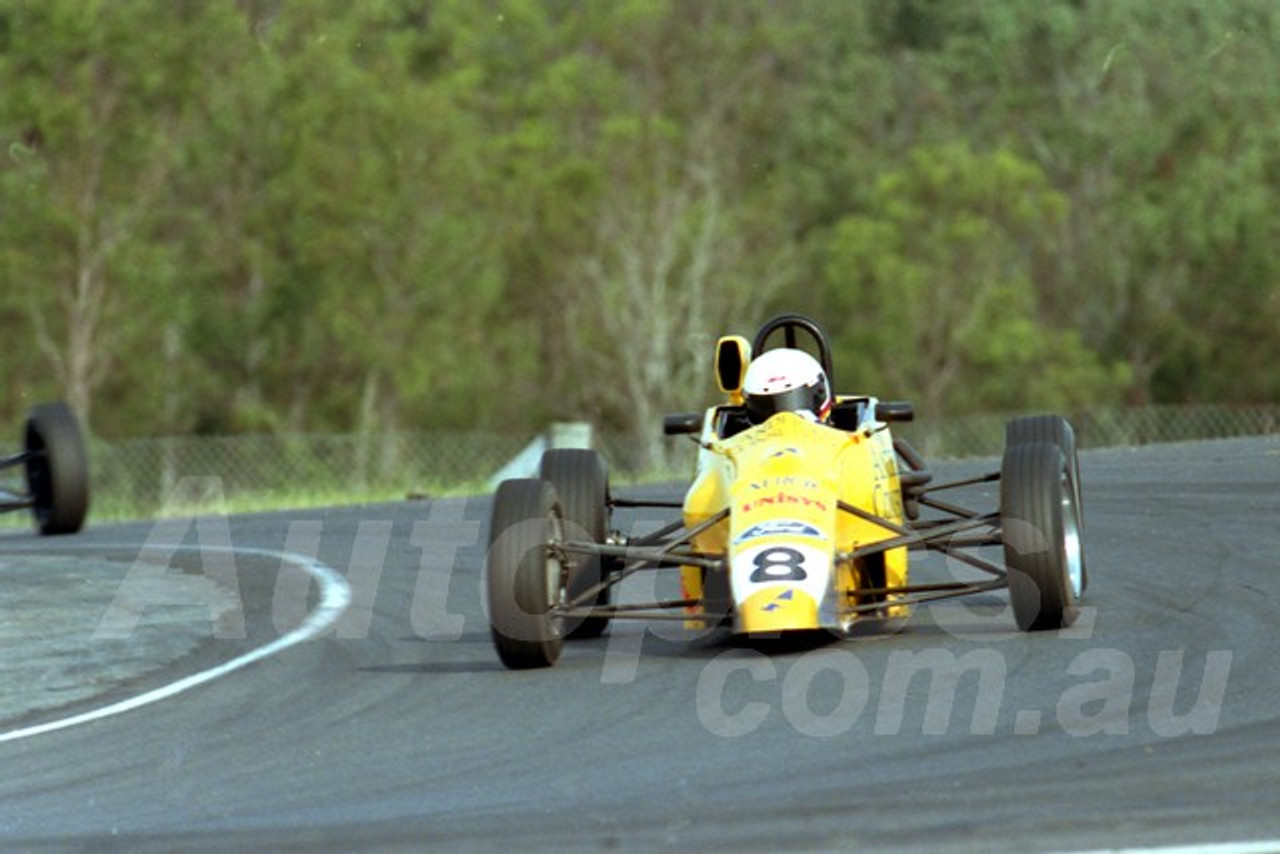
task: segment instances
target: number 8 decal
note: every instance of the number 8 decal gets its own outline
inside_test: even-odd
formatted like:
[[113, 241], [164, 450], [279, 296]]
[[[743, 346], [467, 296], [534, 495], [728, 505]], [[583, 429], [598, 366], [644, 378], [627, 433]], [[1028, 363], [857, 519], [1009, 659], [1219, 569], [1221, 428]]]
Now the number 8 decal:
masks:
[[762, 551], [754, 557], [755, 569], [750, 578], [751, 583], [759, 583], [775, 581], [800, 581], [808, 577], [803, 567], [804, 555], [796, 549], [785, 547], [776, 547]]

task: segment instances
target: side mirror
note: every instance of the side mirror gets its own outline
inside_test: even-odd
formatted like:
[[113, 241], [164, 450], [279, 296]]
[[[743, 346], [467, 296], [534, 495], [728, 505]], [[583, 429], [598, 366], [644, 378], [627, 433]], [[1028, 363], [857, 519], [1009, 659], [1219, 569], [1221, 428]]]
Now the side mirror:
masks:
[[718, 385], [721, 391], [728, 395], [732, 404], [742, 403], [742, 389], [746, 371], [751, 359], [751, 345], [744, 336], [722, 336], [717, 343], [715, 357], [715, 371]]
[[876, 403], [875, 416], [878, 421], [885, 422], [909, 422], [914, 420], [914, 408], [912, 403], [908, 401], [885, 401]]
[[696, 434], [701, 432], [703, 424], [703, 413], [683, 413], [664, 416], [663, 429], [664, 435], [675, 435]]

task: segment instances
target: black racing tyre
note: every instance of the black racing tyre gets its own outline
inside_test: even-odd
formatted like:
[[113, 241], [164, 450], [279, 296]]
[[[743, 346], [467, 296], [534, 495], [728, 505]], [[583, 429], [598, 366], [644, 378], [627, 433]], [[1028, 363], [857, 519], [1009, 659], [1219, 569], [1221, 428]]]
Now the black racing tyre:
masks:
[[[603, 544], [608, 536], [609, 516], [609, 488], [607, 464], [598, 452], [588, 449], [552, 449], [543, 454], [540, 466], [540, 477], [554, 486], [563, 513], [566, 540], [588, 540], [597, 544]], [[569, 602], [573, 602], [606, 579], [609, 573], [618, 567], [619, 561], [594, 555], [572, 555], [567, 588]], [[609, 621], [607, 617], [588, 617], [576, 621], [566, 620], [566, 639], [579, 639], [599, 637], [605, 632]], [[591, 601], [598, 606], [607, 606], [610, 601], [610, 588], [604, 586]]]
[[87, 452], [78, 419], [70, 407], [61, 401], [33, 407], [28, 417], [24, 431], [25, 450], [29, 456], [25, 464], [27, 486], [33, 501], [33, 512], [38, 529], [43, 535], [54, 535], [74, 533], [81, 529], [86, 518], [89, 502], [89, 473]]
[[1059, 448], [1050, 442], [1023, 442], [1006, 448], [1002, 464], [1001, 485], [1002, 529], [1010, 599], [1016, 623], [1021, 630], [1028, 631], [1063, 628], [1070, 625], [1078, 615], [1077, 599], [1080, 593], [1081, 564], [1078, 513], [1069, 477], [1069, 466]]
[[1074, 430], [1067, 420], [1058, 415], [1034, 415], [1015, 418], [1006, 424], [1006, 446], [1035, 442], [1048, 442], [1062, 448], [1075, 447]]
[[562, 600], [564, 570], [549, 545], [560, 535], [560, 511], [554, 488], [540, 479], [514, 479], [501, 483], [493, 500], [486, 565], [486, 593], [493, 643], [503, 664], [512, 669], [526, 669], [550, 666], [556, 662], [562, 649], [563, 625], [552, 609]]
[[1035, 415], [1021, 417], [1011, 420], [1006, 426], [1006, 448], [1020, 444], [1036, 442], [1048, 442], [1058, 447], [1067, 463], [1076, 509], [1081, 541], [1081, 593], [1088, 588], [1088, 569], [1083, 553], [1084, 512], [1083, 507], [1076, 436], [1073, 427], [1066, 419], [1056, 415]]

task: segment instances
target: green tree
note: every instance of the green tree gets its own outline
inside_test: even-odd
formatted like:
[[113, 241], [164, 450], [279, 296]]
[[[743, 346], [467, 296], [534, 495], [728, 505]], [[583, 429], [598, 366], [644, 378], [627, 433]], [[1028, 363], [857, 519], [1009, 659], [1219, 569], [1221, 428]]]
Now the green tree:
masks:
[[572, 4], [548, 15], [546, 3], [503, 3], [499, 26], [474, 28], [485, 40], [469, 47], [477, 56], [503, 58], [488, 66], [491, 124], [501, 130], [501, 147], [516, 194], [508, 252], [512, 300], [532, 319], [545, 378], [542, 399], [560, 401], [548, 415], [585, 418], [630, 435], [640, 462], [660, 456], [659, 415], [710, 390], [709, 363], [714, 338], [759, 311], [760, 302], [783, 284], [792, 239], [771, 169], [777, 153], [771, 146], [783, 97], [775, 67], [777, 53], [798, 50], [785, 15], [772, 4], [756, 2], [676, 3]]
[[1274, 212], [1259, 201], [1275, 192], [1275, 124], [1258, 118], [1272, 113], [1280, 52], [1273, 3], [1256, 0], [1211, 4], [1190, 2], [1082, 4], [1063, 2], [987, 4], [975, 7], [969, 34], [952, 40], [957, 79], [985, 108], [969, 111], [976, 124], [966, 134], [1006, 140], [1035, 160], [1070, 201], [1059, 252], [1036, 270], [1041, 303], [1078, 332], [1089, 346], [1128, 362], [1132, 401], [1268, 396], [1266, 373], [1250, 369], [1245, 351], [1271, 345], [1262, 327], [1274, 321], [1275, 268], [1265, 234], [1274, 229]]
[[0, 168], [0, 277], [22, 290], [32, 338], [57, 386], [84, 418], [90, 418], [95, 390], [116, 372], [128, 369], [120, 362], [132, 340], [150, 335], [164, 323], [152, 313], [160, 303], [147, 297], [173, 284], [167, 277], [179, 266], [156, 236], [168, 222], [167, 187], [186, 134], [191, 132], [187, 106], [200, 90], [202, 55], [236, 19], [213, 4], [177, 5], [157, 0], [130, 3], [6, 0], [0, 4], [0, 136], [9, 155]]
[[1080, 405], [1114, 398], [1123, 373], [1107, 367], [1070, 330], [1058, 330], [1040, 318], [1031, 277], [1034, 257], [1051, 249], [1065, 203], [1035, 166], [1007, 151], [980, 156], [961, 144], [914, 150], [903, 170], [881, 176], [865, 213], [845, 217], [830, 233], [823, 285], [839, 322], [832, 326], [838, 363], [851, 369], [837, 380], [844, 388], [859, 387], [884, 394], [917, 396], [925, 412], [971, 412], [989, 409]]
[[210, 105], [209, 123], [217, 145], [205, 146], [185, 192], [192, 200], [211, 196], [224, 202], [192, 231], [200, 236], [192, 245], [211, 299], [197, 331], [197, 356], [218, 375], [234, 379], [231, 405], [223, 408], [215, 395], [201, 420], [210, 429], [349, 429], [480, 422], [499, 417], [498, 404], [475, 389], [501, 381], [473, 354], [482, 346], [488, 313], [498, 296], [500, 256], [491, 250], [494, 237], [484, 131], [458, 105], [471, 83], [448, 68], [447, 38], [435, 30], [427, 31], [405, 3], [317, 4], [288, 9], [259, 23], [257, 48]]
[[710, 393], [710, 343], [722, 332], [748, 330], [775, 309], [810, 311], [836, 335], [840, 386], [916, 395], [930, 411], [1072, 406], [1117, 399], [1122, 386], [1131, 401], [1280, 400], [1280, 378], [1255, 366], [1280, 357], [1276, 193], [1280, 177], [1280, 26], [1271, 0], [1082, 3], [1077, 0], [867, 0], [857, 3], [754, 0], [566, 2], [559, 0], [404, 0], [206, 3], [0, 0], [0, 309], [6, 394], [0, 412], [13, 423], [34, 397], [69, 396], [105, 435], [482, 424], [534, 431], [553, 418], [583, 418], [633, 437], [638, 459], [657, 457], [656, 415]]

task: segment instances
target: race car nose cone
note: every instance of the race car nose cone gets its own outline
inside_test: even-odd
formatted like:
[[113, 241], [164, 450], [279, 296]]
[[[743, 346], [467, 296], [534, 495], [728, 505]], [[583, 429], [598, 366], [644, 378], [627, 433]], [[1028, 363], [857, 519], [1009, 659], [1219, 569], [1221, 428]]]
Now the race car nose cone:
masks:
[[813, 629], [819, 626], [818, 617], [818, 603], [805, 592], [789, 585], [777, 585], [755, 592], [740, 604], [738, 611], [740, 631], [751, 634]]

